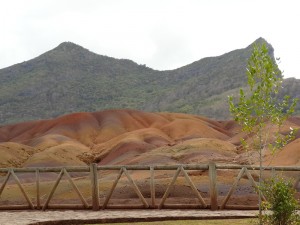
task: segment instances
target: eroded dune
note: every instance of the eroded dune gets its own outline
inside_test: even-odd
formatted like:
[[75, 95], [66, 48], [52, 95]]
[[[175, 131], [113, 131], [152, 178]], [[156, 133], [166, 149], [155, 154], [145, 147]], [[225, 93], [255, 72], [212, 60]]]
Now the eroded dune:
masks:
[[[212, 161], [223, 163], [243, 163], [247, 157], [246, 152], [239, 152], [240, 138], [245, 136], [240, 131], [240, 127], [233, 121], [215, 121], [200, 116], [174, 113], [152, 113], [133, 110], [109, 110], [93, 113], [77, 113], [63, 116], [50, 120], [33, 121], [0, 127], [0, 167], [44, 166], [81, 165], [92, 162], [96, 162], [102, 165], [111, 164], [165, 164], [188, 163], [200, 163]], [[296, 140], [286, 146], [274, 160], [274, 164], [299, 165], [300, 157], [300, 144], [298, 135]], [[282, 135], [286, 134], [290, 127], [300, 127], [300, 118], [296, 117], [290, 119], [282, 128]]]

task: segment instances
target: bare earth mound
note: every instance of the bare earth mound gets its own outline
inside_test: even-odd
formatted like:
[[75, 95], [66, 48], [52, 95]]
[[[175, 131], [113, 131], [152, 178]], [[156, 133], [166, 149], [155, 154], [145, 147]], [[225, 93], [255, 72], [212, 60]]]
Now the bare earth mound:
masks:
[[[78, 113], [67, 115], [54, 119], [28, 122], [0, 127], [0, 167], [62, 166], [83, 165], [87, 163], [96, 162], [101, 165], [112, 164], [168, 164], [201, 163], [212, 161], [223, 163], [236, 163], [257, 162], [254, 155], [252, 161], [248, 160], [247, 153], [239, 150], [240, 140], [243, 136], [238, 125], [232, 121], [215, 121], [200, 116], [174, 113], [151, 113], [133, 110], [108, 110], [94, 113]], [[300, 140], [298, 135], [296, 140], [290, 143], [276, 156], [272, 163], [282, 165], [300, 165]], [[300, 117], [295, 117], [290, 119], [282, 129], [283, 134], [288, 131], [289, 127], [300, 128]], [[270, 157], [266, 152], [266, 161], [270, 161]]]
[[[158, 165], [206, 163], [211, 162], [230, 164], [256, 164], [258, 155], [255, 151], [245, 152], [240, 145], [240, 138], [245, 136], [234, 121], [215, 121], [201, 116], [172, 113], [153, 113], [131, 110], [108, 110], [102, 112], [69, 114], [55, 119], [28, 122], [0, 127], [0, 167], [23, 167], [82, 166], [93, 162], [102, 165]], [[264, 165], [300, 165], [300, 135], [298, 134], [296, 139], [285, 146], [283, 150], [274, 156], [266, 152]], [[176, 203], [179, 199], [182, 204], [197, 204], [190, 187], [181, 173], [174, 185], [167, 203]], [[112, 205], [125, 205], [130, 201], [137, 205], [140, 201], [124, 177], [122, 177], [112, 196]], [[257, 195], [245, 179], [242, 179], [241, 184], [229, 204], [257, 205]], [[209, 186], [208, 171], [187, 171], [206, 201], [209, 201]], [[239, 171], [218, 171], [219, 205], [222, 198], [228, 191]], [[157, 199], [162, 198], [175, 171], [155, 171], [156, 193]], [[130, 171], [131, 175], [145, 196], [149, 199], [150, 194], [149, 183], [150, 175], [149, 171]], [[101, 172], [100, 181], [100, 203], [103, 201], [117, 175], [112, 171]], [[53, 203], [64, 203], [68, 200], [72, 203], [76, 202], [76, 195], [70, 191], [69, 187], [64, 180]], [[1, 197], [0, 205], [6, 205], [8, 201], [18, 203], [22, 196], [18, 195], [18, 187], [12, 182]], [[41, 195], [44, 199], [58, 174], [44, 174], [41, 179]], [[82, 192], [86, 194], [90, 192], [90, 181], [87, 174], [72, 174]], [[17, 174], [21, 180], [27, 182], [26, 186], [28, 193], [35, 193], [35, 174]], [[286, 134], [291, 127], [300, 128], [300, 117], [294, 117], [285, 123], [281, 130], [282, 135]], [[251, 146], [251, 137], [246, 139]], [[1, 176], [0, 183], [5, 178]], [[273, 131], [269, 129], [271, 137]]]

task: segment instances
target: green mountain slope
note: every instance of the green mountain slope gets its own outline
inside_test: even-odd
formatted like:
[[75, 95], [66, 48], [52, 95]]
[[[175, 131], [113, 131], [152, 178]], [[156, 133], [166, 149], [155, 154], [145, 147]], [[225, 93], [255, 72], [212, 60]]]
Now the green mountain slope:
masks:
[[[165, 111], [201, 114], [212, 118], [223, 119], [228, 118], [227, 95], [233, 93], [245, 84], [246, 80], [245, 71], [246, 63], [251, 51], [251, 45], [244, 49], [236, 50], [217, 57], [205, 58], [183, 67], [168, 71], [157, 71], [129, 60], [123, 59], [115, 59], [110, 57], [98, 55], [73, 43], [66, 42], [34, 59], [0, 70], [0, 124], [14, 123], [22, 121], [49, 118], [68, 113], [82, 111], [93, 111], [111, 108], [130, 108], [151, 111]], [[293, 96], [299, 95], [300, 84], [299, 80], [287, 79], [284, 91]], [[257, 42], [266, 42], [261, 37]], [[273, 49], [270, 45], [270, 54], [273, 55]]]

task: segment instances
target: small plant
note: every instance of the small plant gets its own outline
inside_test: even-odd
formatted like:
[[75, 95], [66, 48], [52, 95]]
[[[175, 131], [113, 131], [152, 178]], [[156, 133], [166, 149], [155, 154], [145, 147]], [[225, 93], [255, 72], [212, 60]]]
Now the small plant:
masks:
[[264, 210], [270, 210], [270, 213], [265, 213], [267, 214], [262, 215], [262, 224], [267, 225], [300, 225], [300, 217], [297, 213], [297, 209], [299, 205], [295, 197], [295, 190], [290, 180], [286, 180], [281, 177], [275, 177], [262, 183], [261, 190], [265, 196], [268, 202], [264, 202], [262, 206]]

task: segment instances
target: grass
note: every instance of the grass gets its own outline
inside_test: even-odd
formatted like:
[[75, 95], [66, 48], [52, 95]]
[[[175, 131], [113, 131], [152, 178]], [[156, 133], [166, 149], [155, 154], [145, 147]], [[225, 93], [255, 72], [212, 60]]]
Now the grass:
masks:
[[254, 219], [231, 219], [225, 220], [221, 219], [223, 220], [185, 220], [165, 221], [150, 222], [124, 223], [110, 223], [105, 225], [230, 225], [234, 224], [235, 225], [246, 225], [253, 224]]

